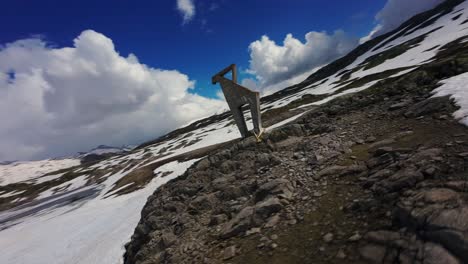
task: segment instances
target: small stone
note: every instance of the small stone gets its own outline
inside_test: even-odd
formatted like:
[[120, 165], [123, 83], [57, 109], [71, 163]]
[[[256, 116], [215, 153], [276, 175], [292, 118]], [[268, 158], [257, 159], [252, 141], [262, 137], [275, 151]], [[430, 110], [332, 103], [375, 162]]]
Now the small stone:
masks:
[[325, 247], [319, 247], [319, 251], [324, 252], [325, 251]]
[[274, 249], [278, 247], [278, 244], [274, 243], [273, 243], [269, 246], [273, 249]]
[[274, 215], [268, 219], [267, 223], [265, 225], [266, 228], [270, 228], [276, 226], [278, 223], [280, 219], [279, 215], [277, 214], [275, 215]]
[[327, 243], [329, 243], [333, 240], [334, 236], [332, 233], [327, 233], [323, 238], [323, 240]]
[[376, 138], [374, 136], [370, 136], [366, 138], [365, 142], [370, 143], [371, 143], [376, 141]]
[[252, 228], [247, 231], [246, 232], [246, 236], [249, 236], [255, 234], [260, 233], [261, 229], [259, 228]]
[[313, 196], [316, 197], [321, 197], [322, 195], [323, 194], [317, 191], [313, 193]]
[[345, 259], [346, 257], [346, 256], [345, 252], [341, 249], [340, 249], [337, 254], [336, 257], [336, 258], [341, 259]]
[[229, 246], [231, 247], [227, 247], [224, 251], [223, 256], [223, 260], [227, 260], [232, 258], [235, 257], [236, 253], [236, 247], [234, 246]]
[[273, 240], [277, 240], [278, 239], [278, 235], [274, 234], [269, 237]]
[[361, 235], [358, 234], [360, 233], [357, 233], [355, 234], [348, 238], [350, 239], [347, 240], [354, 242], [359, 241], [361, 239]]

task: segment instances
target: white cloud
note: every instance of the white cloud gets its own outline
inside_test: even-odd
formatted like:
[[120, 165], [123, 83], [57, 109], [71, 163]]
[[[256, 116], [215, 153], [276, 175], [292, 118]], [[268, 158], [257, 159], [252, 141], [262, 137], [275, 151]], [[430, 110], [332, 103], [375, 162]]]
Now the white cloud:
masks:
[[358, 40], [345, 34], [342, 30], [337, 30], [331, 36], [325, 32], [310, 32], [306, 34], [304, 43], [292, 36], [292, 34], [288, 34], [284, 40], [282, 45], [278, 45], [266, 35], [262, 36], [260, 40], [256, 40], [249, 45], [250, 59], [250, 67], [248, 72], [255, 75], [259, 83], [260, 88], [262, 88], [287, 80], [304, 73], [344, 55], [358, 44]]
[[195, 6], [193, 0], [177, 0], [177, 8], [183, 17], [183, 22], [184, 24], [190, 22], [193, 18], [195, 15]]
[[433, 8], [446, 0], [388, 0], [383, 9], [378, 12], [375, 18], [377, 25], [368, 36], [361, 39], [361, 43], [379, 35], [384, 34], [396, 28], [404, 22], [409, 19], [413, 16], [419, 13], [429, 10]]
[[74, 41], [74, 47], [52, 48], [40, 39], [30, 39], [20, 40], [0, 47], [0, 160], [25, 159], [67, 154], [91, 148], [99, 144], [117, 145], [138, 143], [162, 134], [190, 121], [213, 113], [225, 106], [222, 101], [202, 97], [188, 92], [195, 84], [188, 76], [179, 72], [152, 68], [139, 62], [136, 56], [132, 54], [123, 58], [115, 49], [112, 40], [90, 29], [81, 33]]

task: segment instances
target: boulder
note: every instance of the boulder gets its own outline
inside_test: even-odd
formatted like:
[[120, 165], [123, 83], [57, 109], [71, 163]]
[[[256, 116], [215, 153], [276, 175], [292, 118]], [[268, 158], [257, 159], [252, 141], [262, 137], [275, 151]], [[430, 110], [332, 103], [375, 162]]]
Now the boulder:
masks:
[[416, 117], [423, 116], [425, 115], [443, 111], [445, 109], [450, 109], [451, 105], [449, 96], [446, 96], [442, 97], [432, 97], [421, 102], [415, 104], [410, 107], [409, 108], [404, 114], [405, 117]]
[[253, 225], [253, 218], [255, 211], [254, 207], [250, 206], [246, 206], [248, 207], [243, 208], [235, 217], [228, 222], [222, 227], [220, 237], [224, 239], [239, 235], [244, 232], [251, 228]]

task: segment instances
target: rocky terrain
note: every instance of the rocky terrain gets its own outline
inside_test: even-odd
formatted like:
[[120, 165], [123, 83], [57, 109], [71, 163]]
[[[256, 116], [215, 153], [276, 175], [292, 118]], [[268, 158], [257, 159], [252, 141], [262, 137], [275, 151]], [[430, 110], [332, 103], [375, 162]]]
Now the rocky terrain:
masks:
[[295, 120], [266, 134], [259, 144], [253, 137], [234, 143], [199, 161], [181, 176], [167, 183], [150, 196], [142, 212], [141, 218], [130, 243], [126, 245], [125, 263], [381, 263], [466, 263], [468, 259], [468, 129], [451, 116], [458, 108], [449, 97], [433, 97], [433, 92], [442, 80], [468, 71], [468, 56], [466, 44], [458, 42], [457, 47], [439, 59], [402, 76], [386, 79], [361, 92], [343, 96], [311, 109]]

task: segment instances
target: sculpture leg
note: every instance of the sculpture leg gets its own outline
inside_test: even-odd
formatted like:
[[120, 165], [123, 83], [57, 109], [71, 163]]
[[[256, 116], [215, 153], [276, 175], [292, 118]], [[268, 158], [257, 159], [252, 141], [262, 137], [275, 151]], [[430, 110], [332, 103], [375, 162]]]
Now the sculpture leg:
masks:
[[235, 107], [231, 108], [231, 109], [233, 116], [233, 117], [240, 132], [242, 137], [244, 138], [247, 137], [248, 133], [247, 125], [246, 125], [243, 113], [241, 107]]
[[252, 95], [252, 97], [249, 101], [251, 102], [249, 104], [252, 116], [252, 120], [254, 128], [254, 132], [258, 135], [260, 135], [262, 128], [261, 118], [260, 105], [259, 96], [255, 95]]

